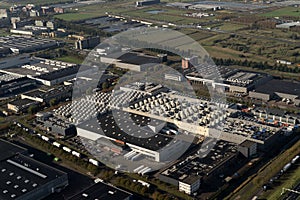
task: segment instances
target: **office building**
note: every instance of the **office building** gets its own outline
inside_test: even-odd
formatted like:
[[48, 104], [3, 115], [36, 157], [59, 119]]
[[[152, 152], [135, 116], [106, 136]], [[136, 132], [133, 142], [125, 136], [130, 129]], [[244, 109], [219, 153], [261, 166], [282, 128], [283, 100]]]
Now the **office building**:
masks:
[[100, 37], [98, 36], [96, 37], [89, 37], [91, 38], [77, 40], [75, 43], [75, 48], [78, 49], [87, 49], [96, 47], [100, 42]]
[[187, 69], [197, 65], [198, 63], [198, 58], [197, 56], [194, 56], [190, 57], [182, 58], [182, 69]]
[[238, 148], [239, 152], [240, 152], [247, 158], [248, 158], [256, 154], [257, 152], [257, 143], [250, 141], [247, 140], [245, 141], [238, 146]]
[[179, 182], [179, 188], [178, 186], [179, 191], [181, 191], [189, 195], [191, 195], [195, 192], [200, 188], [200, 181], [201, 177], [199, 176], [195, 176], [191, 175], [193, 176], [189, 176], [180, 181]]

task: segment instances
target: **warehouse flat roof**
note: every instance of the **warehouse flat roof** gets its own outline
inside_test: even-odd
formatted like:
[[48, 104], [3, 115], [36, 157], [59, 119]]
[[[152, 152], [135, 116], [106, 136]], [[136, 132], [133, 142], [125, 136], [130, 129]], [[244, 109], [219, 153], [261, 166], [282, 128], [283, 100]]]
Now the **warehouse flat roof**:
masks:
[[52, 44], [53, 46], [57, 44], [58, 43], [54, 40], [41, 38], [37, 38], [28, 36], [10, 35], [11, 36], [4, 36], [0, 37], [0, 44], [2, 47], [6, 47], [12, 49], [17, 49], [21, 50], [34, 52], [35, 51], [42, 48], [47, 48], [42, 46], [44, 45], [47, 44]]
[[37, 73], [39, 72], [35, 71], [32, 71], [34, 70], [24, 68], [17, 67], [13, 68], [3, 69], [2, 72], [18, 76], [36, 76], [38, 75]]
[[251, 147], [255, 144], [257, 143], [247, 140], [246, 140], [240, 144], [240, 146], [250, 148]]
[[202, 178], [201, 176], [193, 175], [189, 175], [188, 177], [181, 181], [181, 182], [186, 183], [191, 185], [194, 184], [194, 183]]
[[127, 199], [132, 196], [132, 194], [111, 185], [99, 182], [99, 183], [93, 185], [85, 190], [74, 196], [69, 200], [79, 200], [83, 199], [90, 200], [100, 199], [111, 200], [122, 200]]
[[[119, 140], [123, 141], [127, 143], [135, 145], [155, 151], [156, 151], [164, 147], [174, 139], [172, 137], [160, 134], [156, 134], [153, 132], [139, 128], [138, 123], [142, 126], [146, 125], [148, 120], [144, 116], [140, 116], [140, 121], [138, 122], [136, 121], [138, 116], [134, 116], [134, 119], [130, 120], [127, 118], [127, 115], [114, 117], [110, 112], [109, 114], [105, 114], [98, 117], [98, 121], [95, 119], [85, 122], [77, 126], [80, 128], [97, 133], [101, 135], [105, 134], [108, 137]], [[134, 115], [130, 113], [130, 117]], [[131, 124], [134, 123], [135, 125]]]
[[19, 198], [23, 195], [34, 190], [35, 190], [45, 184], [67, 174], [56, 169], [34, 160], [30, 158], [20, 154], [14, 156], [0, 162], [0, 182], [1, 188], [0, 195], [0, 199], [4, 200], [9, 199], [14, 199]]
[[45, 59], [36, 57], [32, 57], [34, 58], [31, 58], [29, 63], [21, 66], [17, 66], [0, 70], [4, 73], [6, 73], [19, 76], [34, 76], [32, 77], [38, 76], [49, 73], [66, 69], [76, 66], [76, 64], [69, 63], [55, 60]]
[[256, 87], [255, 92], [265, 93], [268, 94], [272, 94], [276, 92], [281, 93], [290, 94], [300, 96], [300, 82], [284, 80], [274, 79], [272, 79], [264, 84]]
[[47, 91], [41, 90], [39, 89], [31, 91], [28, 92], [23, 94], [24, 95], [29, 96], [27, 97], [42, 98], [46, 98], [51, 95], [54, 95], [59, 94], [63, 92], [67, 93], [68, 91], [72, 89], [72, 87], [68, 86], [59, 86], [61, 87], [54, 88]]
[[76, 67], [71, 67], [63, 69], [49, 73], [40, 75], [38, 78], [45, 80], [51, 81], [54, 80], [67, 76], [74, 74], [77, 74], [78, 70], [79, 70], [80, 66], [74, 66]]
[[16, 100], [15, 100], [11, 102], [8, 103], [15, 106], [20, 106], [32, 104], [37, 102], [29, 99], [18, 99]]
[[7, 158], [12, 156], [18, 153], [24, 153], [28, 150], [26, 149], [21, 147], [14, 144], [8, 142], [4, 140], [0, 139], [0, 161], [7, 159]]
[[139, 65], [155, 63], [159, 63], [159, 59], [156, 57], [136, 52], [130, 52], [126, 53], [118, 52], [117, 53], [113, 53], [107, 56], [107, 57], [112, 58], [119, 60], [119, 62], [124, 63]]
[[174, 179], [183, 182], [190, 183], [194, 181], [195, 177], [200, 177], [209, 174], [216, 169], [221, 166], [225, 162], [231, 159], [235, 156], [237, 152], [236, 145], [222, 140], [217, 142], [213, 149], [209, 153], [206, 157], [200, 158], [198, 154], [195, 154], [186, 158], [186, 159], [170, 167], [160, 174]]
[[31, 92], [24, 93], [24, 95], [32, 97], [37, 97], [42, 98], [46, 92], [45, 92], [41, 90], [35, 90], [33, 91], [29, 91]]

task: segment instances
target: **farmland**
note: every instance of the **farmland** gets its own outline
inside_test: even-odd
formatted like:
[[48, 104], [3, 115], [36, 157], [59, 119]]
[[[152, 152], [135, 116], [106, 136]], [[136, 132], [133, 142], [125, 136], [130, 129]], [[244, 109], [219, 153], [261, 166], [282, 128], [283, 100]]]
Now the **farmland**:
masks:
[[287, 16], [300, 17], [300, 8], [298, 7], [284, 7], [286, 8], [282, 8], [271, 11], [272, 12], [263, 13], [262, 16], [269, 17], [276, 17]]

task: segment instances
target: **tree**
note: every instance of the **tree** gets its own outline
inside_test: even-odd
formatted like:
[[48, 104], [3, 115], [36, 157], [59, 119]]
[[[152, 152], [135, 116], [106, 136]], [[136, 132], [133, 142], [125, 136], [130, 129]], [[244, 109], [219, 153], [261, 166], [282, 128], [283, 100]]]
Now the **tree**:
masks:
[[49, 102], [50, 106], [54, 106], [58, 103], [56, 99], [57, 98], [52, 98]]
[[260, 55], [262, 55], [262, 49], [260, 48], [257, 49], [257, 54]]
[[29, 114], [33, 114], [37, 112], [38, 110], [38, 106], [36, 105], [31, 105], [30, 107], [29, 105], [28, 112]]
[[102, 83], [102, 89], [107, 89], [109, 86], [107, 82], [106, 81]]

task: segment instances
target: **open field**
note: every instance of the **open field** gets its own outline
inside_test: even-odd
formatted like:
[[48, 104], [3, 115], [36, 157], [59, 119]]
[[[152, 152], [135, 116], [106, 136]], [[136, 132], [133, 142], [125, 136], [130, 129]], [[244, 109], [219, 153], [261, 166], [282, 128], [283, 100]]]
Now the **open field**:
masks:
[[54, 59], [57, 60], [66, 62], [78, 64], [82, 64], [83, 60], [75, 56], [65, 56], [63, 57], [58, 58]]
[[96, 13], [91, 13], [77, 12], [79, 13], [75, 12], [77, 13], [68, 13], [60, 15], [57, 15], [56, 18], [61, 19], [67, 21], [76, 21], [81, 20], [88, 19], [101, 16], [105, 14], [106, 13], [100, 13], [102, 12]]
[[20, 1], [14, 0], [7, 1], [9, 0], [5, 0], [0, 2], [0, 8], [1, 6], [6, 7], [8, 7], [14, 4], [29, 4], [29, 3], [37, 5], [46, 5], [53, 4], [66, 3], [70, 3], [74, 1], [72, 0], [24, 0]]
[[[240, 30], [235, 32], [235, 35], [227, 33], [220, 34], [200, 40], [199, 43], [208, 48], [208, 51], [211, 51], [214, 57], [223, 58], [235, 58], [251, 60], [260, 62], [261, 61], [275, 64], [276, 59], [280, 59], [287, 60], [293, 63], [298, 63], [300, 62], [298, 54], [299, 50], [297, 46], [296, 40], [293, 40], [292, 37], [293, 33], [289, 32], [288, 33], [277, 30], [272, 31], [262, 30]], [[273, 40], [272, 38], [278, 38]]]
[[236, 31], [240, 29], [245, 28], [248, 26], [246, 25], [237, 24], [229, 23], [225, 23], [220, 26], [218, 26], [219, 29], [225, 31]]
[[122, 4], [117, 4], [113, 5], [107, 4], [97, 4], [93, 5], [85, 6], [74, 9], [71, 10], [73, 11], [67, 11], [69, 12], [63, 14], [55, 15], [56, 18], [62, 19], [68, 21], [75, 21], [93, 18], [102, 16], [106, 14], [106, 12], [113, 14], [119, 14], [125, 11], [133, 9], [129, 7], [123, 7]]
[[[127, 3], [119, 3], [112, 5], [107, 3], [103, 4], [98, 4], [91, 6], [78, 7], [76, 10], [72, 9], [71, 13], [60, 14], [55, 17], [68, 21], [74, 21], [82, 19], [94, 18], [100, 16], [104, 15], [106, 12], [110, 14], [122, 15], [122, 16], [130, 18], [142, 19], [154, 22], [165, 22], [179, 24], [186, 24], [195, 23], [199, 22], [199, 18], [187, 17], [183, 15], [187, 13], [187, 10], [183, 10], [158, 6], [151, 6], [140, 8], [136, 8], [132, 2]], [[149, 11], [162, 11], [156, 14], [149, 13]], [[206, 19], [204, 18], [200, 21], [204, 21], [212, 19], [212, 17]]]
[[[217, 58], [229, 58], [239, 60], [243, 60], [248, 59], [246, 60], [252, 61], [250, 60], [257, 62], [263, 62], [268, 61], [268, 59], [264, 57], [260, 56], [257, 56], [246, 53], [244, 53], [234, 50], [228, 48], [224, 48], [216, 46], [207, 46], [203, 45], [204, 49], [210, 54], [210, 56]], [[247, 58], [245, 58], [239, 57], [242, 55], [247, 56]]]
[[273, 11], [261, 14], [261, 16], [272, 17], [289, 16], [300, 17], [300, 8], [296, 7], [287, 7], [279, 9]]
[[[131, 10], [134, 9], [133, 2], [122, 2], [120, 3], [113, 3], [115, 4], [107, 3], [96, 4], [92, 5], [82, 6], [76, 8], [68, 9], [66, 13], [62, 14], [55, 15], [55, 18], [64, 19], [62, 20], [71, 21], [75, 21], [93, 18], [98, 17], [105, 15], [106, 12], [112, 14], [119, 14], [125, 11]], [[127, 5], [132, 5], [130, 6]]]
[[[153, 6], [151, 7], [127, 11], [120, 13], [125, 16], [133, 17], [151, 20], [158, 21], [175, 23], [176, 24], [183, 24], [198, 23], [200, 18], [196, 18], [184, 16], [188, 11], [184, 10], [177, 9], [164, 7], [157, 6]], [[149, 11], [156, 11], [158, 10], [162, 12], [160, 12], [156, 14], [153, 14], [149, 13]], [[205, 21], [213, 18], [210, 17], [206, 19], [202, 17], [201, 21]]]
[[282, 190], [282, 188], [293, 188], [296, 184], [300, 182], [300, 168], [298, 164], [297, 169], [295, 169], [282, 178], [285, 180], [279, 181], [284, 182], [283, 183], [275, 187], [275, 188], [268, 191], [262, 195], [263, 198], [270, 199], [280, 199]]
[[202, 30], [198, 30], [196, 31], [195, 31], [191, 33], [187, 34], [187, 35], [197, 41], [201, 41], [202, 40], [213, 36], [214, 34], [210, 32], [200, 31]]

